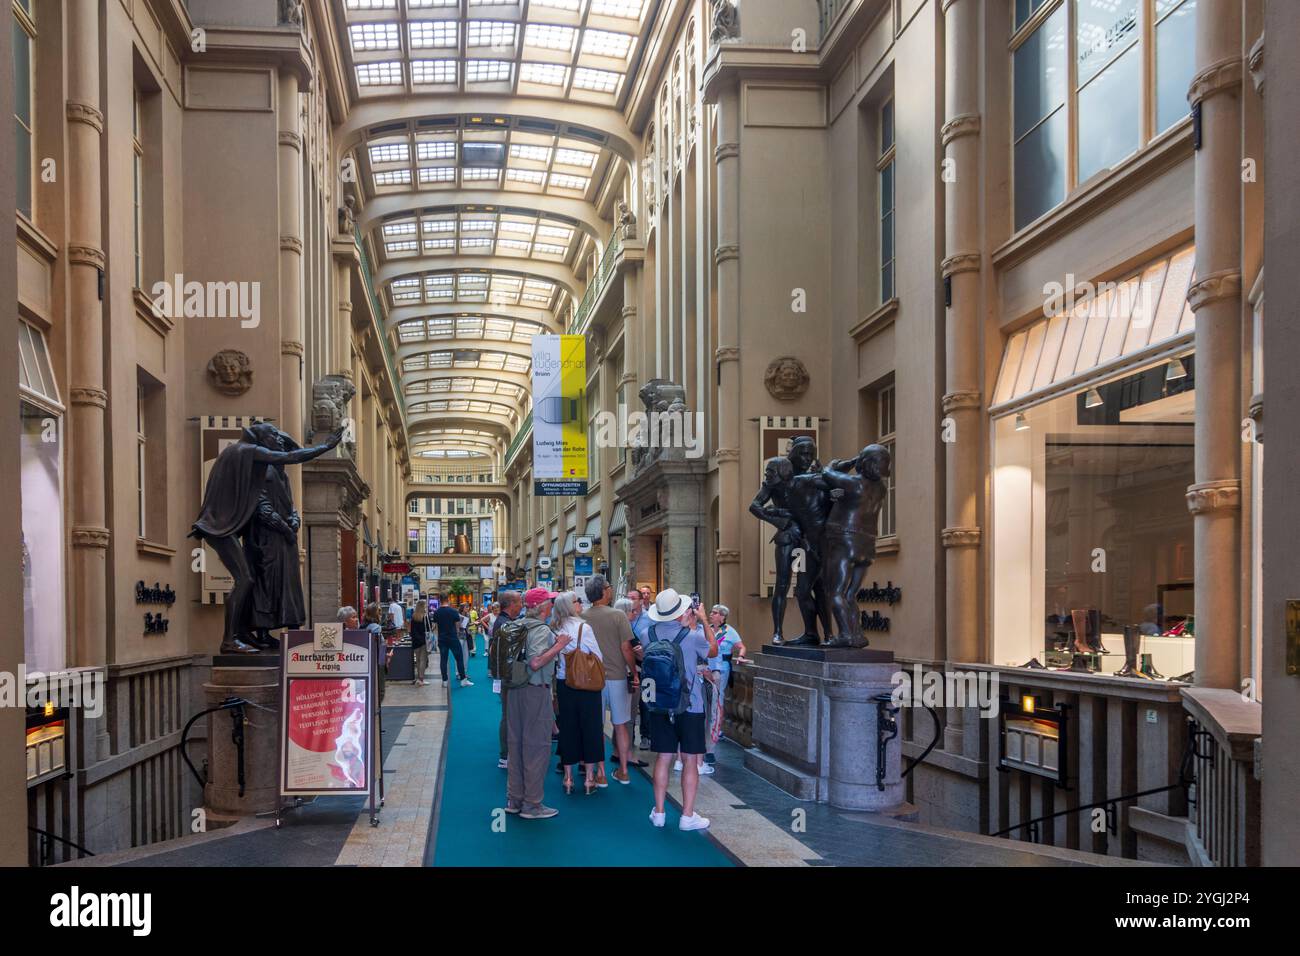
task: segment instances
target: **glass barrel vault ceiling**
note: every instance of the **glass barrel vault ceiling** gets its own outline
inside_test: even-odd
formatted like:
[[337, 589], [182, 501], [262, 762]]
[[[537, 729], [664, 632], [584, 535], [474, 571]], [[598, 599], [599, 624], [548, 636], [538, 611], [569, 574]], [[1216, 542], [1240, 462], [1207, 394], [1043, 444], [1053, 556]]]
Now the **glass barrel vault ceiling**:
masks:
[[[559, 326], [555, 317], [569, 305], [569, 292], [530, 267], [533, 262], [571, 269], [584, 256], [584, 234], [576, 222], [547, 210], [552, 199], [591, 203], [618, 158], [603, 145], [604, 135], [566, 123], [565, 103], [622, 108], [647, 35], [655, 4], [649, 0], [334, 0], [354, 103], [395, 103], [394, 122], [372, 124], [354, 154], [366, 205], [381, 198], [395, 209], [366, 224], [373, 259], [391, 278], [377, 287], [388, 315], [400, 308], [402, 318], [391, 325], [392, 346], [401, 348], [402, 393], [411, 414], [436, 413], [450, 425], [411, 437], [416, 455], [447, 456], [462, 448], [477, 455], [495, 436], [466, 420], [464, 429], [452, 427], [457, 412], [504, 414], [514, 404], [513, 426], [528, 406], [527, 390], [516, 382], [485, 379], [495, 372], [529, 373], [525, 347], [534, 335]], [[475, 111], [493, 96], [530, 98], [531, 121], [508, 115], [479, 115], [455, 108], [458, 97], [473, 97]], [[437, 114], [416, 118], [396, 108], [427, 94], [442, 104]], [[499, 269], [458, 268], [461, 257], [500, 261]]]

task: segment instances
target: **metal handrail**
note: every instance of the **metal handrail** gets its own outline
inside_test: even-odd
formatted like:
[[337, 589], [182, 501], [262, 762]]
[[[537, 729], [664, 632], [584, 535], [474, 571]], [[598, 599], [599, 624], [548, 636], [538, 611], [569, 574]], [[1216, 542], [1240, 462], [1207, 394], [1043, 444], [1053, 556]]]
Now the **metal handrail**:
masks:
[[504, 461], [507, 469], [512, 462], [515, 456], [522, 446], [527, 435], [531, 434], [534, 414], [530, 411], [509, 444]]
[[584, 334], [595, 304], [606, 285], [615, 260], [622, 247], [623, 228], [616, 226], [602, 256], [594, 279], [589, 283], [570, 325], [571, 334]]
[[38, 834], [42, 839], [42, 844], [38, 856], [42, 866], [49, 860], [48, 841], [54, 840], [78, 850], [85, 856], [92, 857], [96, 854], [80, 844], [67, 838], [35, 826], [29, 825], [28, 830]]
[[853, 0], [819, 0], [820, 36], [823, 41], [831, 30], [840, 15], [850, 4]]

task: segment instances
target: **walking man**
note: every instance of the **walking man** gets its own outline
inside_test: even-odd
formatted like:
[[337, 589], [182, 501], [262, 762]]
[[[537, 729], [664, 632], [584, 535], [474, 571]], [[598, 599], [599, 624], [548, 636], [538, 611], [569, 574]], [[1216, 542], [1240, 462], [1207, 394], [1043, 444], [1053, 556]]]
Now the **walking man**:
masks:
[[439, 607], [433, 616], [437, 629], [442, 683], [444, 688], [448, 685], [448, 654], [454, 655], [460, 687], [469, 687], [473, 686], [466, 673], [464, 654], [458, 631], [461, 617], [459, 611], [450, 605], [446, 594], [439, 594]]
[[509, 688], [504, 678], [508, 676], [496, 672], [497, 649], [496, 645], [501, 627], [519, 617], [524, 611], [523, 596], [518, 590], [502, 591], [499, 600], [499, 612], [495, 617], [487, 651], [490, 676], [500, 688], [501, 706], [501, 717], [499, 725], [499, 769], [508, 769], [507, 713]]
[[545, 622], [549, 617], [555, 593], [540, 587], [529, 590], [524, 596], [526, 633], [524, 658], [528, 666], [527, 683], [511, 688], [507, 720], [508, 764], [506, 813], [519, 814], [522, 819], [546, 819], [557, 815], [559, 811], [543, 804], [545, 778], [551, 750], [554, 715], [552, 707], [552, 686], [554, 682], [555, 660], [570, 642], [568, 635], [556, 636]]

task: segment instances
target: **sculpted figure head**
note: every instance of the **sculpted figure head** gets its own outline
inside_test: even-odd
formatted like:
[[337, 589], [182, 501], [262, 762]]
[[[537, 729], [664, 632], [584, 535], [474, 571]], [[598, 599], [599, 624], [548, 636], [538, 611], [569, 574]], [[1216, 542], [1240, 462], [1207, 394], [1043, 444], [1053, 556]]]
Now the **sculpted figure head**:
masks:
[[794, 474], [794, 468], [789, 458], [779, 456], [770, 458], [765, 464], [764, 477], [764, 483], [769, 486], [779, 485], [790, 480]]
[[211, 383], [217, 390], [229, 395], [239, 395], [246, 391], [251, 385], [252, 372], [251, 361], [245, 353], [232, 349], [226, 349], [218, 352], [210, 359], [207, 369]]
[[803, 474], [809, 471], [816, 457], [816, 445], [814, 440], [807, 436], [802, 436], [792, 440], [787, 456], [794, 469], [794, 474]]
[[858, 455], [855, 464], [855, 468], [860, 474], [869, 479], [879, 481], [890, 476], [892, 465], [890, 452], [886, 447], [878, 444], [872, 444], [865, 447]]

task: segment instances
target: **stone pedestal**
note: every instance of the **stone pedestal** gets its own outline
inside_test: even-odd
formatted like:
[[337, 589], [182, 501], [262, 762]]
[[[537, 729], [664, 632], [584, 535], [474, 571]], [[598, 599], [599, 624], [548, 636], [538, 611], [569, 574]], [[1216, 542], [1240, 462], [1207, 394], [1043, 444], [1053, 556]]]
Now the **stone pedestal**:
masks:
[[877, 695], [890, 693], [894, 688], [891, 679], [898, 668], [890, 651], [767, 646], [763, 647], [754, 664], [752, 748], [745, 754], [746, 767], [799, 799], [818, 801], [849, 810], [887, 811], [903, 806], [905, 798], [901, 772], [901, 734], [895, 736], [886, 746], [883, 790], [877, 781]]
[[276, 809], [279, 805], [279, 741], [280, 729], [278, 656], [259, 655], [249, 666], [213, 666], [210, 681], [203, 685], [207, 707], [217, 706], [228, 697], [241, 697], [259, 706], [246, 706], [244, 732], [244, 795], [239, 794], [237, 747], [232, 738], [233, 722], [230, 711], [217, 711], [208, 716], [209, 756], [204, 802], [209, 813], [219, 816], [245, 816]]
[[[661, 580], [660, 587], [672, 587], [683, 595], [700, 590], [700, 552], [705, 544], [700, 539], [706, 523], [704, 508], [705, 462], [700, 459], [686, 459], [678, 449], [666, 449], [660, 458], [649, 460], [618, 491], [616, 500], [626, 504], [633, 579], [638, 582]], [[660, 538], [662, 551], [662, 569], [653, 568], [653, 538]]]

